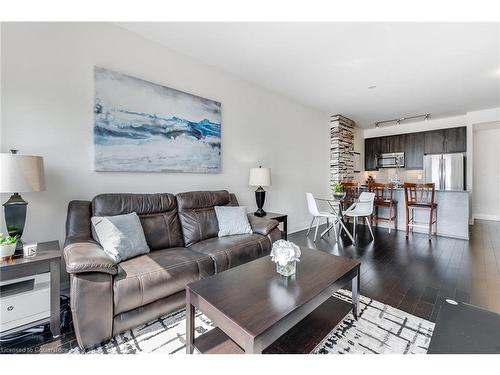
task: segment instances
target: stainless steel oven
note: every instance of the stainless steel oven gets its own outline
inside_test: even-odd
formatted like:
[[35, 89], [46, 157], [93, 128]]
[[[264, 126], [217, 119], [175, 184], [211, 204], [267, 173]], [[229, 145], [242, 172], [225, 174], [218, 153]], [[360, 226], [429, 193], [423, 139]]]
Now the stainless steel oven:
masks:
[[405, 156], [404, 152], [398, 152], [396, 153], [383, 153], [378, 156], [377, 161], [377, 167], [380, 168], [389, 168], [404, 167], [405, 165]]

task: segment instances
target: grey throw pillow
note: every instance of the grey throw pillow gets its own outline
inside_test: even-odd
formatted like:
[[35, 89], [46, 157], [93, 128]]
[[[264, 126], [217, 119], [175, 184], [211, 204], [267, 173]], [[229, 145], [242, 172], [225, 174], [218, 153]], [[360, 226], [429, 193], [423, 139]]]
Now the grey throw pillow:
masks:
[[136, 256], [150, 252], [139, 217], [135, 212], [129, 214], [112, 216], [98, 217], [92, 217], [91, 221], [99, 241], [107, 255], [108, 255], [117, 263]]
[[216, 206], [214, 207], [218, 222], [219, 229], [218, 236], [220, 237], [239, 234], [245, 234], [252, 233], [251, 226], [248, 219], [246, 211], [246, 207]]

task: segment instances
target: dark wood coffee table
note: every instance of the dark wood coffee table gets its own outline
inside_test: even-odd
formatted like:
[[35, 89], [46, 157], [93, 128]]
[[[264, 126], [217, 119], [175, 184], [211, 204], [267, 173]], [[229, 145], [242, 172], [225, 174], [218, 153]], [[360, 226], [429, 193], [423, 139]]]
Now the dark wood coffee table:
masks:
[[[352, 281], [353, 294], [352, 303], [353, 314], [357, 319], [359, 298], [360, 262], [346, 258], [332, 255], [316, 250], [301, 248], [302, 255], [295, 275], [287, 278], [277, 274], [275, 265], [268, 256], [242, 265], [205, 279], [191, 283], [186, 286], [186, 308], [187, 316], [186, 347], [187, 353], [192, 353], [195, 346], [201, 353], [260, 353], [293, 327], [306, 318], [330, 299], [333, 293]], [[199, 309], [214, 322], [216, 328], [194, 339], [194, 320], [195, 308]]]

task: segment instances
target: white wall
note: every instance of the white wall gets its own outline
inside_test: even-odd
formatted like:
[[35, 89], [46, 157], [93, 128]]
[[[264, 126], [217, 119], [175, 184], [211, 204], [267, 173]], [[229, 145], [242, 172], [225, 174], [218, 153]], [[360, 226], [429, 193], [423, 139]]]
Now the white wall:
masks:
[[[306, 107], [172, 51], [111, 24], [95, 23], [3, 23], [1, 32], [2, 50], [2, 99], [1, 148], [3, 153], [14, 147], [23, 153], [44, 156], [47, 188], [46, 192], [22, 194], [29, 203], [25, 238], [37, 241], [56, 239], [63, 240], [67, 203], [73, 199], [90, 199], [96, 194], [106, 192], [176, 192], [203, 189], [227, 189], [236, 193], [241, 203], [255, 210], [254, 190], [248, 184], [249, 167], [260, 165], [272, 167], [273, 186], [267, 189], [265, 210], [288, 213], [290, 231], [306, 227], [309, 220], [306, 210], [304, 192], [309, 191], [319, 195], [328, 194], [329, 166], [329, 115]], [[217, 175], [153, 173], [93, 173], [93, 65], [100, 66], [222, 102], [222, 173]], [[1, 194], [2, 202], [8, 199], [8, 194]]]
[[[484, 126], [488, 126], [493, 123], [500, 122], [500, 107], [494, 108], [468, 112], [466, 115], [467, 131], [467, 182], [468, 190], [472, 192], [474, 191], [473, 175], [474, 157], [474, 132]], [[472, 198], [474, 199], [474, 194], [472, 194]]]
[[474, 145], [473, 172], [473, 200], [472, 205], [474, 218], [492, 220], [500, 220], [500, 150], [499, 146], [500, 142], [500, 122], [489, 126], [484, 126], [475, 130], [473, 139]]

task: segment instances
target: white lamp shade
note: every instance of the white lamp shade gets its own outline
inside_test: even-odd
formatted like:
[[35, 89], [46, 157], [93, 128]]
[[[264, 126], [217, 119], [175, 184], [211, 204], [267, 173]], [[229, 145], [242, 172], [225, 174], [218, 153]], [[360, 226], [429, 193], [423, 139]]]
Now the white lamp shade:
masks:
[[251, 168], [250, 170], [249, 181], [249, 185], [252, 186], [271, 186], [271, 172], [270, 168], [264, 168], [261, 167], [257, 168]]
[[11, 193], [36, 192], [45, 190], [45, 184], [43, 162], [43, 158], [38, 156], [30, 156], [14, 154], [0, 153], [0, 193]]

